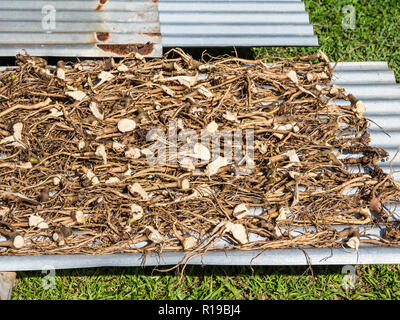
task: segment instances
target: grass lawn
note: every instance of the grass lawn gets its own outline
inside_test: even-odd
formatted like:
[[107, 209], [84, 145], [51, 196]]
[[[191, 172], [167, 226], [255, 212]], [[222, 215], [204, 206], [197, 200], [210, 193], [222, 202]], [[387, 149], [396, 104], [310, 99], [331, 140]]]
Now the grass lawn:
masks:
[[[188, 267], [183, 281], [179, 283], [179, 276], [176, 272], [162, 273], [153, 271], [152, 268], [109, 268], [66, 270], [57, 270], [55, 289], [43, 289], [42, 282], [45, 275], [38, 272], [22, 272], [17, 274], [18, 280], [11, 299], [201, 299], [396, 299], [400, 298], [400, 265], [374, 266], [356, 266], [356, 289], [345, 289], [341, 285], [343, 277], [341, 266], [321, 267], [313, 267], [313, 274], [305, 267], [257, 267], [253, 269], [246, 267]], [[397, 81], [400, 82], [400, 0], [382, 0], [378, 1], [362, 0], [305, 0], [306, 7], [323, 51], [334, 61], [343, 56], [342, 61], [387, 61], [396, 74]], [[295, 56], [315, 53], [320, 48], [254, 48], [253, 52], [257, 58], [272, 56]], [[356, 14], [356, 26], [354, 30], [342, 28], [342, 8], [347, 5], [354, 6]], [[349, 53], [352, 48], [361, 47]]]

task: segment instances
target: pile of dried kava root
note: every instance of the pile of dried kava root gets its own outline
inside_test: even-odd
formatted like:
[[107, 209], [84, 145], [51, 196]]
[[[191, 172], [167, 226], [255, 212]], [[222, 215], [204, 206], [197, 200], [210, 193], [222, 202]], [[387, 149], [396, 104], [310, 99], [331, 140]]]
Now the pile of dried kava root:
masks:
[[[172, 49], [161, 59], [146, 59], [138, 55], [117, 62], [113, 59], [67, 63], [60, 60], [56, 66], [49, 66], [44, 59], [21, 55], [16, 57], [17, 67], [0, 72], [0, 232], [3, 236], [0, 255], [77, 254], [103, 254], [121, 252], [185, 251], [192, 255], [204, 254], [208, 250], [234, 249], [239, 250], [346, 246], [357, 249], [362, 241], [389, 246], [399, 245], [400, 233], [384, 203], [400, 200], [400, 185], [375, 164], [389, 155], [382, 149], [369, 146], [368, 120], [363, 116], [365, 109], [363, 103], [340, 87], [331, 84], [332, 72], [328, 59], [323, 53], [297, 58], [277, 58], [261, 61], [244, 60], [236, 57], [207, 57], [207, 62], [195, 60], [179, 49]], [[385, 238], [363, 239], [359, 226], [376, 224], [386, 226]], [[310, 225], [309, 231], [294, 236], [290, 230]], [[349, 101], [345, 106], [338, 104], [339, 99]], [[338, 232], [337, 225], [348, 225]]]

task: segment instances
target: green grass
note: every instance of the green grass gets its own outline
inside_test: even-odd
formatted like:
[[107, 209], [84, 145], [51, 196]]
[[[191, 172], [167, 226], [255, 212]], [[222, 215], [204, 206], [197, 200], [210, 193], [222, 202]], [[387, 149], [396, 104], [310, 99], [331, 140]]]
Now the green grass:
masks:
[[306, 300], [381, 299], [400, 299], [400, 266], [373, 266], [356, 266], [356, 290], [342, 288], [343, 276], [341, 266], [319, 267], [313, 267], [313, 275], [304, 267], [256, 267], [252, 270], [248, 267], [188, 267], [184, 280], [179, 281], [179, 274], [173, 272], [165, 273], [157, 272], [150, 268], [105, 268], [70, 270], [61, 270], [56, 272], [55, 289], [45, 289], [41, 286], [45, 275], [40, 272], [18, 273], [19, 279], [13, 292], [12, 299], [44, 299], [48, 300], [71, 299], [97, 300], [152, 299], [162, 300], [167, 299], [177, 300], [240, 299], [293, 299]]
[[[306, 9], [310, 16], [310, 21], [314, 27], [314, 32], [318, 35], [320, 48], [304, 47], [268, 48], [255, 48], [254, 50], [258, 58], [272, 56], [291, 56], [306, 55], [314, 53], [320, 49], [327, 54], [331, 61], [336, 61], [340, 58], [344, 61], [387, 61], [390, 67], [395, 71], [398, 83], [400, 79], [400, 4], [399, 0], [382, 0], [378, 1], [364, 0], [305, 0]], [[355, 30], [342, 28], [342, 22], [345, 16], [342, 12], [342, 8], [347, 5], [351, 5], [355, 8], [356, 18], [356, 26]]]
[[[356, 266], [356, 290], [344, 289], [341, 284], [343, 277], [340, 266], [320, 267], [313, 267], [313, 275], [304, 267], [258, 267], [253, 270], [248, 267], [188, 267], [183, 281], [179, 282], [179, 274], [174, 272], [164, 273], [157, 272], [150, 268], [109, 268], [62, 270], [56, 272], [55, 289], [43, 289], [42, 282], [44, 275], [39, 272], [22, 272], [17, 275], [18, 280], [12, 295], [12, 299], [195, 299], [203, 300], [212, 299], [400, 299], [400, 266], [396, 265]], [[387, 61], [400, 82], [400, 0], [382, 0], [378, 1], [364, 0], [326, 0], [322, 1], [312, 0], [304, 0], [322, 49], [333, 62], [342, 57], [342, 61]], [[254, 48], [254, 53], [258, 58], [272, 56], [290, 56], [307, 55], [317, 52], [320, 48]], [[341, 9], [347, 5], [353, 5], [356, 10], [356, 30], [346, 30], [341, 27], [343, 16]], [[362, 47], [349, 52], [361, 45]]]

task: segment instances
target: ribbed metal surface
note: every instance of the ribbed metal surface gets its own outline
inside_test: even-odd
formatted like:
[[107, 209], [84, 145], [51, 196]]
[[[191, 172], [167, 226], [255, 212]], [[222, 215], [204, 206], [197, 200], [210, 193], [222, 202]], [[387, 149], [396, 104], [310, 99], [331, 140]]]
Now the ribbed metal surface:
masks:
[[14, 56], [26, 49], [30, 55], [43, 56], [65, 56], [88, 57], [123, 56], [137, 52], [146, 56], [162, 56], [162, 49], [157, 1], [145, 0], [123, 1], [119, 0], [47, 1], [13, 0], [14, 1], [0, 0], [0, 56]]
[[[396, 84], [394, 74], [389, 68], [386, 62], [366, 62], [354, 63], [339, 63], [334, 72], [334, 83], [345, 88], [347, 92], [352, 93], [365, 104], [367, 117], [376, 122], [390, 134], [391, 138], [387, 137], [376, 125], [372, 124], [370, 129], [372, 144], [386, 149], [392, 158], [400, 142], [400, 85]], [[358, 264], [400, 264], [400, 248], [371, 246], [362, 243], [359, 252], [347, 248], [325, 249], [284, 249], [263, 251], [240, 251], [236, 250], [220, 251], [209, 251], [203, 256], [196, 257], [190, 260], [188, 264], [201, 265], [333, 265]], [[142, 254], [114, 254], [93, 256], [77, 255], [19, 256], [0, 256], [0, 271], [9, 271], [40, 270], [48, 268], [60, 269], [117, 266], [140, 266], [144, 263]], [[161, 265], [173, 265], [179, 263], [183, 257], [183, 252], [165, 252], [160, 255], [156, 254], [146, 254], [145, 265], [150, 266]], [[376, 239], [384, 236], [385, 226], [363, 226], [360, 231], [367, 233], [364, 239]], [[400, 220], [400, 207], [397, 203], [385, 204], [391, 210], [396, 209], [393, 219]], [[400, 157], [393, 162], [393, 170], [400, 170]], [[250, 241], [262, 240], [258, 235], [250, 234]], [[379, 164], [385, 171], [389, 171], [388, 162]], [[291, 232], [293, 236], [299, 235], [304, 229], [300, 229]], [[225, 247], [228, 243], [222, 240], [216, 245]], [[134, 247], [141, 247], [146, 243], [140, 243]], [[347, 226], [337, 226], [338, 231]], [[394, 175], [400, 181], [399, 174]], [[314, 230], [311, 226], [306, 230]], [[342, 104], [348, 104], [344, 100]]]
[[[373, 121], [370, 125], [371, 145], [384, 148], [389, 154], [389, 160], [393, 158], [400, 145], [400, 85], [396, 84], [395, 75], [389, 68], [386, 62], [364, 62], [352, 63], [339, 63], [334, 73], [334, 82], [339, 85], [345, 88], [347, 92], [351, 93], [365, 104], [366, 110], [365, 116]], [[400, 154], [392, 162], [394, 171], [400, 171]], [[379, 165], [385, 172], [389, 172], [389, 161], [379, 163]], [[397, 181], [400, 181], [400, 172], [395, 172], [394, 176]], [[347, 104], [343, 100], [343, 104]]]
[[159, 7], [162, 39], [163, 47], [204, 47], [245, 46], [318, 46], [318, 39], [314, 34], [303, 2], [299, 0], [288, 0], [268, 1], [254, 0], [250, 1], [228, 0], [223, 1], [201, 0], [196, 1], [168, 0], [159, 0]]

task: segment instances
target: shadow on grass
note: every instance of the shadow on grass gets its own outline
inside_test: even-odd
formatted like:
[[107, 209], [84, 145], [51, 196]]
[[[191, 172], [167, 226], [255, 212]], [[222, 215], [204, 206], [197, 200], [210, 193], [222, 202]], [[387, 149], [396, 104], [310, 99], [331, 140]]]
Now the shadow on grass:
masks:
[[[337, 274], [341, 273], [342, 266], [313, 266], [312, 269], [307, 266], [221, 266], [208, 266], [188, 265], [183, 273], [187, 277], [197, 277], [222, 276], [233, 277], [255, 275], [264, 276], [273, 275], [296, 276], [317, 276]], [[77, 277], [106, 276], [132, 275], [139, 276], [157, 276], [170, 275], [168, 276], [180, 275], [181, 268], [166, 272], [161, 271], [168, 268], [164, 266], [160, 268], [147, 266], [149, 267], [105, 267], [95, 268], [73, 269], [64, 269], [56, 271], [58, 277], [68, 277], [72, 276]], [[28, 272], [18, 272], [18, 278], [43, 277], [42, 271], [30, 271]]]

